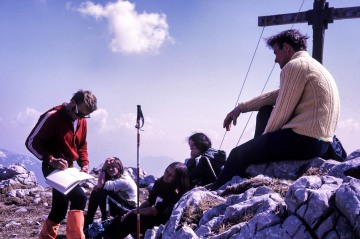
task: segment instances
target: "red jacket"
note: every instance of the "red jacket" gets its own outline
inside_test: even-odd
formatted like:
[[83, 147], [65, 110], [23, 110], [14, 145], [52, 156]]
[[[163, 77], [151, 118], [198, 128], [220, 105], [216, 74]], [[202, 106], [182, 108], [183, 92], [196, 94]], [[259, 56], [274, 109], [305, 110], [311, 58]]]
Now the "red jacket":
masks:
[[25, 145], [30, 152], [39, 159], [42, 160], [54, 157], [57, 158], [63, 158], [67, 160], [69, 167], [72, 167], [73, 161], [77, 161], [79, 166], [81, 167], [89, 164], [88, 157], [86, 136], [87, 132], [87, 124], [86, 119], [79, 118], [76, 132], [74, 132], [74, 128], [72, 120], [70, 119], [65, 110], [65, 103], [49, 110], [42, 115], [40, 117], [37, 123], [26, 140]]

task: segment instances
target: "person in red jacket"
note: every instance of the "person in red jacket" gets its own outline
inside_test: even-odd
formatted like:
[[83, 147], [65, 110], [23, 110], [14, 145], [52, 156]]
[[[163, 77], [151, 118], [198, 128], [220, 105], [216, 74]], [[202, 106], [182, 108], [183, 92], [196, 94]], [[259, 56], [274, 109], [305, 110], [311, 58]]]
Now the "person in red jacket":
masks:
[[[81, 171], [88, 172], [89, 166], [86, 135], [87, 135], [87, 122], [85, 118], [89, 118], [91, 113], [97, 109], [97, 98], [92, 92], [80, 90], [74, 94], [69, 103], [63, 103], [62, 105], [56, 106], [42, 114], [26, 140], [25, 144], [28, 150], [35, 156], [42, 161], [42, 171], [45, 178], [47, 176], [56, 169], [63, 170], [74, 165], [75, 160], [79, 166]], [[86, 206], [87, 196], [79, 185], [65, 195], [54, 189], [52, 191], [53, 196], [51, 210], [46, 220], [40, 233], [39, 238], [56, 238], [60, 222], [65, 218], [70, 201], [70, 208], [67, 218], [67, 226], [66, 230], [67, 238], [85, 238], [83, 233], [84, 215], [84, 210]]]

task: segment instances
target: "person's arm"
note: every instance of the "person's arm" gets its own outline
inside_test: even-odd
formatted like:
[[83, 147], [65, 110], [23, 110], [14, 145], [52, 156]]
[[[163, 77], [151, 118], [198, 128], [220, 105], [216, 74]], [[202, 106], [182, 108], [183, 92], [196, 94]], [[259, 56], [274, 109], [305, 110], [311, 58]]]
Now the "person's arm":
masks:
[[144, 208], [152, 206], [151, 205], [149, 201], [147, 200], [143, 202], [139, 207], [140, 208]]
[[237, 118], [239, 117], [240, 113], [244, 113], [252, 111], [257, 111], [262, 107], [266, 105], [275, 105], [277, 97], [278, 97], [279, 89], [265, 93], [262, 94], [248, 101], [239, 103], [226, 117], [224, 120], [223, 124], [223, 128], [226, 128], [227, 131], [229, 131], [231, 127], [231, 122], [235, 126], [237, 122]]
[[79, 119], [79, 128], [77, 133], [76, 134], [80, 137], [79, 142], [77, 146], [77, 152], [79, 156], [79, 158], [77, 161], [77, 162], [81, 169], [81, 171], [88, 173], [89, 169], [89, 162], [88, 158], [87, 141], [86, 139], [87, 135], [87, 123], [86, 119]]
[[187, 167], [188, 171], [194, 171], [196, 167], [197, 163], [197, 159], [195, 158], [190, 158], [185, 160], [185, 164]]
[[37, 123], [26, 140], [25, 144], [27, 148], [32, 154], [52, 167], [56, 169], [65, 169], [69, 166], [67, 162], [63, 157], [57, 158], [50, 154], [48, 150], [49, 144], [52, 144], [53, 140], [55, 138], [55, 134], [54, 130], [57, 127], [54, 122], [55, 113], [58, 111], [54, 109], [47, 112], [40, 117]]
[[[139, 208], [139, 214], [141, 215], [148, 216], [157, 215], [158, 212], [156, 208], [154, 207], [145, 207], [143, 208]], [[130, 210], [132, 211], [132, 213], [137, 214], [137, 209]]]
[[48, 142], [51, 142], [54, 137], [54, 126], [53, 119], [54, 115], [58, 110], [51, 110], [41, 116], [33, 129], [30, 134], [27, 138], [25, 144], [28, 150], [36, 157], [41, 160], [54, 158], [55, 157], [48, 152]]
[[279, 93], [280, 89], [275, 89], [277, 90], [270, 91], [262, 94], [247, 101], [242, 102], [236, 107], [239, 108], [240, 112], [243, 113], [254, 111], [259, 111], [261, 107], [268, 105], [270, 105], [274, 106], [276, 103]]
[[[107, 158], [104, 163], [101, 170], [100, 171], [98, 178], [97, 188], [103, 188], [105, 183], [105, 178], [107, 169], [111, 163], [112, 161], [112, 159], [111, 158]], [[105, 189], [110, 190], [109, 188], [105, 188]], [[109, 180], [108, 182], [110, 182]], [[114, 191], [113, 189], [112, 191]]]
[[158, 212], [156, 208], [152, 206], [151, 205], [148, 201], [146, 201], [139, 206], [139, 209], [133, 209], [129, 211], [125, 214], [122, 216], [121, 221], [123, 221], [128, 215], [133, 214], [137, 214], [139, 212], [140, 215], [148, 216], [157, 215]]
[[231, 127], [231, 122], [235, 126], [237, 122], [237, 118], [238, 118], [241, 112], [239, 105], [232, 110], [232, 111], [228, 113], [224, 120], [223, 124], [223, 128], [226, 128], [227, 131], [230, 131]]
[[98, 188], [102, 188], [104, 186], [105, 182], [105, 176], [106, 172], [102, 169], [101, 170], [98, 177], [98, 181], [96, 187]]

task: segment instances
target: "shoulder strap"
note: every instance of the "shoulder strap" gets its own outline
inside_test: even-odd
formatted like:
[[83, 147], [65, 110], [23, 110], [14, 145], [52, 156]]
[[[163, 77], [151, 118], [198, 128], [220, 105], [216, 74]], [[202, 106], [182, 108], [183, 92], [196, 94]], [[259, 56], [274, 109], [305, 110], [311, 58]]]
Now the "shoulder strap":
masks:
[[216, 179], [217, 179], [216, 173], [215, 172], [209, 159], [207, 156], [203, 156], [206, 160], [207, 164], [209, 167], [213, 177]]

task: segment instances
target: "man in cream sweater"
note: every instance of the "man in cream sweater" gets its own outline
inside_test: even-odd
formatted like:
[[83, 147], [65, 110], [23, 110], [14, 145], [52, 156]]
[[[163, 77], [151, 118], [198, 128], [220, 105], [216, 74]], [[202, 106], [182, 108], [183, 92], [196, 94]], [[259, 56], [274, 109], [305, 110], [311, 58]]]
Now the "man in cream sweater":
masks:
[[339, 117], [340, 107], [339, 93], [334, 79], [326, 69], [306, 52], [307, 46], [306, 41], [308, 37], [303, 35], [297, 30], [287, 30], [266, 39], [267, 45], [274, 51], [275, 61], [281, 67], [280, 82], [280, 88], [260, 95], [247, 101], [241, 103], [225, 117], [223, 127], [230, 131], [231, 124], [236, 125], [236, 121], [240, 114], [251, 111], [268, 112], [269, 117], [261, 124], [257, 125], [255, 138], [233, 149], [230, 153], [225, 166], [217, 181], [211, 186], [214, 191], [236, 175], [246, 177], [245, 169], [251, 164], [263, 163], [284, 160], [306, 160], [323, 155], [332, 141]]

